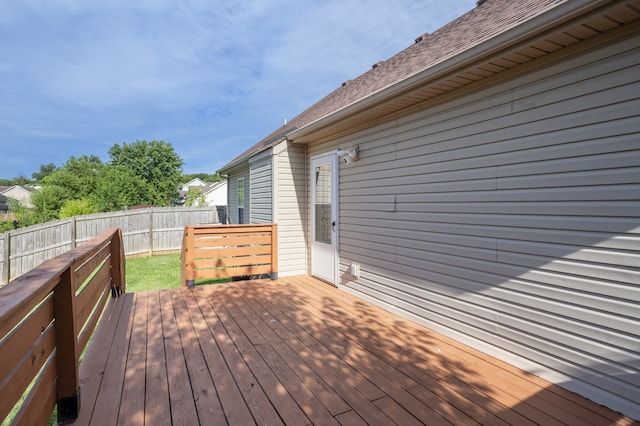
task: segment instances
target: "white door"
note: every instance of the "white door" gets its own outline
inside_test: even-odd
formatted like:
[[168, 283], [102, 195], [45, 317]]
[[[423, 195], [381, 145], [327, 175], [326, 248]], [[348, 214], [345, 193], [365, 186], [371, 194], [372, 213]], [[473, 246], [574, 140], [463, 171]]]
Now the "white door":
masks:
[[318, 157], [312, 158], [310, 171], [311, 195], [312, 240], [311, 249], [311, 274], [317, 277], [336, 285], [338, 272], [337, 234], [338, 202], [337, 192], [338, 170], [337, 157], [335, 152]]

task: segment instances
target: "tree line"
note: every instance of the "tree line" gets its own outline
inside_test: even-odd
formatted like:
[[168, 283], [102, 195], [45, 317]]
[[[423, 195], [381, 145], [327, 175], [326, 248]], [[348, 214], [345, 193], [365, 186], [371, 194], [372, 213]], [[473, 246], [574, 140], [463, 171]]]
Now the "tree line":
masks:
[[114, 144], [108, 151], [109, 161], [103, 162], [97, 155], [70, 157], [64, 164], [58, 167], [51, 163], [40, 166], [40, 170], [32, 174], [32, 181], [23, 176], [10, 180], [0, 180], [0, 185], [26, 185], [37, 188], [31, 195], [32, 208], [22, 205], [15, 200], [9, 200], [12, 217], [0, 222], [0, 232], [16, 228], [78, 215], [121, 210], [136, 206], [169, 206], [174, 204], [177, 198], [180, 184], [185, 183], [197, 177], [205, 181], [214, 182], [221, 179], [217, 174], [209, 175], [202, 173], [187, 175], [182, 173], [183, 161], [171, 144], [163, 141], [142, 141], [131, 143]]

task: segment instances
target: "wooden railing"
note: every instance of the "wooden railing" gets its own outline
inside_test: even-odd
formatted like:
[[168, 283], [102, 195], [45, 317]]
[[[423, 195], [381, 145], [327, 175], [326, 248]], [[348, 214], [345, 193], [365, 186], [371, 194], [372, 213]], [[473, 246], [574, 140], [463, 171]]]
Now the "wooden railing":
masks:
[[46, 424], [57, 403], [58, 423], [74, 422], [80, 409], [80, 392], [78, 368], [79, 358], [100, 318], [109, 295], [116, 297], [125, 290], [124, 251], [120, 229], [109, 229], [82, 245], [44, 263], [0, 289], [0, 419], [5, 419], [12, 411], [16, 412], [12, 424]]
[[195, 280], [231, 277], [253, 276], [269, 274], [272, 279], [277, 279], [277, 224], [258, 224], [254, 225], [229, 225], [185, 226], [181, 257], [181, 269], [183, 286], [194, 287]]

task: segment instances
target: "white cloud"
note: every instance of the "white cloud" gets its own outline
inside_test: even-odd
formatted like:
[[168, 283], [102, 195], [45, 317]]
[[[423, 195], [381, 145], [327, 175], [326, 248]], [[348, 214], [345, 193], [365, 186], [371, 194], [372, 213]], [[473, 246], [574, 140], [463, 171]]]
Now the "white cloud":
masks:
[[[181, 1], [153, 0], [94, 2], [74, 0], [23, 0], [0, 3], [0, 144], [5, 148], [11, 140], [38, 147], [30, 170], [19, 170], [28, 175], [47, 161], [47, 147], [57, 146], [57, 152], [76, 156], [77, 144], [67, 143], [71, 139], [104, 150], [94, 154], [103, 156], [111, 143], [157, 138], [171, 142], [187, 157], [187, 168], [194, 171], [206, 165], [209, 146], [216, 146], [216, 162], [222, 164], [282, 124], [282, 119], [294, 116], [348, 79], [355, 78], [375, 63], [412, 44], [414, 38], [426, 31], [432, 31], [476, 5], [474, 0], [437, 1], [433, 0], [331, 0], [324, 2], [281, 0], [185, 0]], [[24, 154], [6, 150], [0, 161], [0, 170], [13, 170], [5, 156]]]

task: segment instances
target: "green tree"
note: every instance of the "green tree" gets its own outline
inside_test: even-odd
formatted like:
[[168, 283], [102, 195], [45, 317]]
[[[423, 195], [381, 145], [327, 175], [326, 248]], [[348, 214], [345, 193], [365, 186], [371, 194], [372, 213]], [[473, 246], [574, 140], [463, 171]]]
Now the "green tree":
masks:
[[202, 192], [200, 188], [191, 187], [186, 195], [185, 204], [187, 206], [191, 206], [202, 207], [206, 205], [206, 197]]
[[217, 182], [223, 179], [220, 175], [216, 173], [212, 174], [202, 173], [196, 173], [192, 174], [183, 174], [181, 179], [181, 183], [186, 183], [192, 180], [197, 178], [203, 180], [201, 181], [212, 183]]
[[14, 225], [12, 224], [14, 223], [13, 219], [9, 219], [11, 220], [0, 220], [0, 233], [3, 233], [15, 229]]
[[11, 179], [5, 179], [7, 178], [0, 179], [0, 186], [6, 186], [21, 185], [23, 186], [32, 184], [33, 182], [25, 176], [24, 175], [20, 175]]
[[7, 220], [0, 222], [0, 232], [5, 232], [13, 229], [17, 227], [19, 228], [33, 225], [39, 222], [36, 212], [28, 208], [17, 200], [10, 198], [8, 200], [11, 214]]
[[42, 182], [44, 178], [54, 172], [57, 168], [54, 163], [49, 163], [45, 165], [40, 165], [40, 167], [39, 172], [36, 172], [32, 173], [32, 179], [36, 182]]
[[140, 177], [134, 174], [133, 171], [124, 166], [116, 166], [112, 165], [106, 167], [102, 170], [94, 196], [96, 208], [100, 211], [115, 211], [130, 207], [133, 205], [144, 205], [151, 204], [149, 184]]
[[177, 154], [171, 144], [163, 141], [154, 141], [148, 142], [143, 140], [132, 143], [114, 144], [110, 149], [111, 165], [126, 167], [145, 182], [151, 204], [161, 206], [169, 206], [176, 199], [181, 181], [183, 160]]
[[28, 185], [33, 182], [32, 181], [24, 175], [20, 175], [18, 176], [13, 178], [12, 181], [13, 182], [12, 185]]
[[51, 185], [58, 186], [66, 190], [66, 195], [63, 202], [69, 199], [82, 199], [91, 196], [95, 191], [99, 175], [101, 170], [104, 166], [101, 160], [95, 156], [82, 156], [77, 158], [72, 156], [65, 164], [48, 175], [44, 177], [42, 181], [43, 185]]
[[84, 199], [70, 199], [65, 202], [61, 207], [59, 211], [59, 219], [87, 214], [89, 214], [97, 212], [97, 209], [94, 203], [91, 199], [86, 198]]
[[45, 222], [59, 218], [59, 211], [63, 204], [69, 199], [67, 189], [56, 185], [46, 185], [31, 194], [31, 203], [35, 206], [38, 219], [38, 222]]

